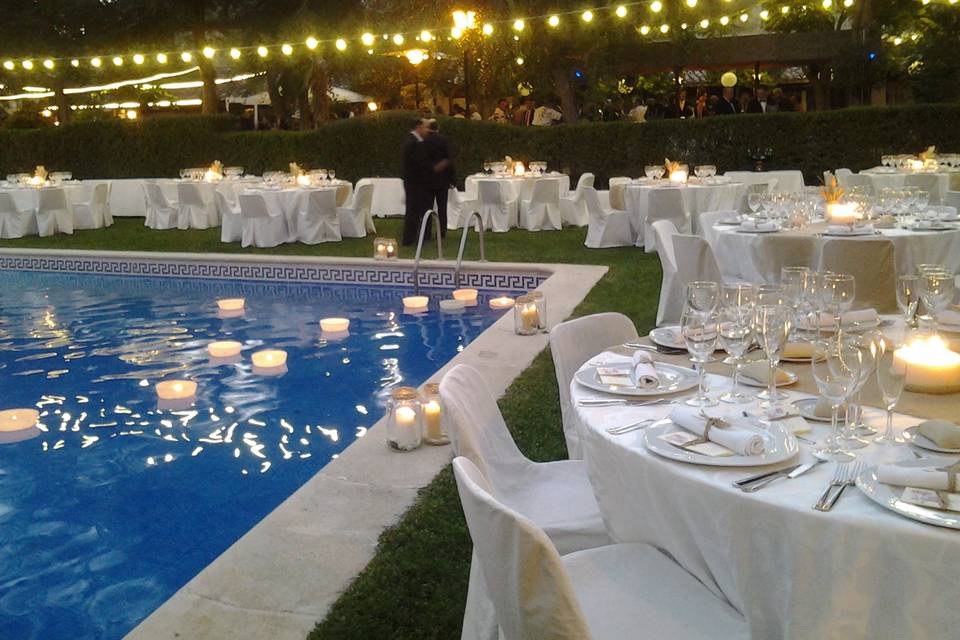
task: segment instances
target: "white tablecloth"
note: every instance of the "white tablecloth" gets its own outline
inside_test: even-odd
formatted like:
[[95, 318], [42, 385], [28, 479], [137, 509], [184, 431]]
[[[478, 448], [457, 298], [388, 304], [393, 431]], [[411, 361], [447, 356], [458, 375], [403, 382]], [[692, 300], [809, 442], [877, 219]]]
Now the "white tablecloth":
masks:
[[731, 171], [723, 174], [733, 180], [747, 184], [752, 184], [766, 182], [773, 178], [777, 179], [777, 183], [774, 191], [782, 193], [803, 191], [804, 181], [802, 172], [798, 170], [778, 170], [776, 171], [753, 172], [747, 171]]
[[505, 177], [498, 177], [479, 175], [468, 176], [465, 180], [465, 192], [468, 199], [477, 198], [478, 184], [482, 181], [493, 181], [500, 185], [505, 200], [516, 200], [530, 199], [534, 183], [539, 180], [560, 180], [560, 197], [569, 193], [570, 181], [569, 176], [557, 173], [552, 173], [541, 176]]
[[734, 182], [719, 184], [689, 184], [682, 186], [657, 186], [637, 181], [624, 186], [624, 201], [635, 237], [639, 239], [649, 210], [649, 196], [654, 189], [681, 189], [685, 214], [693, 233], [697, 233], [699, 229], [698, 217], [702, 212], [736, 209], [745, 188], [745, 184]]
[[[344, 184], [347, 186], [336, 184], [326, 187], [288, 187], [280, 189], [257, 187], [245, 189], [242, 193], [257, 194], [263, 196], [269, 215], [283, 217], [286, 221], [289, 242], [294, 242], [298, 239], [299, 217], [300, 211], [306, 209], [306, 198], [311, 191], [318, 190], [337, 190], [337, 202], [339, 206], [341, 193], [348, 187], [352, 188], [349, 182]], [[348, 198], [350, 191], [346, 191]]]
[[[757, 467], [726, 470], [681, 463], [660, 458], [644, 448], [642, 430], [618, 436], [607, 434], [605, 428], [669, 414], [669, 406], [653, 407], [578, 408], [590, 477], [603, 517], [615, 542], [644, 542], [662, 548], [715, 592], [724, 596], [746, 616], [753, 639], [782, 638], [821, 640], [828, 638], [955, 638], [960, 624], [956, 570], [960, 557], [960, 533], [904, 519], [871, 502], [855, 488], [848, 489], [831, 513], [821, 513], [811, 508], [833, 474], [832, 463], [823, 464], [798, 479], [779, 481], [752, 495], [733, 488], [732, 481], [761, 472]], [[867, 463], [914, 459], [905, 446], [886, 449], [873, 445], [857, 452]], [[571, 387], [572, 401], [603, 395], [586, 389], [574, 382]], [[708, 376], [713, 393], [728, 385], [728, 378]], [[794, 463], [811, 460], [810, 445], [801, 443], [801, 453]], [[816, 426], [809, 438], [822, 439], [828, 427]], [[881, 417], [873, 411], [867, 421], [879, 426]], [[900, 427], [916, 423], [916, 419], [897, 418]]]
[[88, 201], [92, 194], [92, 185], [84, 183], [72, 183], [58, 187], [51, 186], [39, 188], [31, 187], [17, 187], [0, 189], [4, 192], [11, 194], [18, 209], [34, 211], [38, 208], [40, 191], [61, 190], [65, 193], [67, 204], [72, 212], [73, 205]]
[[[865, 175], [871, 180], [875, 193], [879, 193], [882, 189], [902, 189], [907, 175], [912, 175], [908, 172], [895, 171], [891, 172], [875, 168], [866, 170], [860, 172], [860, 175]], [[947, 190], [949, 190], [952, 173], [942, 172], [936, 174], [940, 200], [942, 200]]]

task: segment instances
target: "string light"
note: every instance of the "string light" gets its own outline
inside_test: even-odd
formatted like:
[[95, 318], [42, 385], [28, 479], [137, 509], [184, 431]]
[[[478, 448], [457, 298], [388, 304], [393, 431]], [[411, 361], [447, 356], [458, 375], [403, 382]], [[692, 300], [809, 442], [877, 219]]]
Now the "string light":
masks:
[[513, 23], [513, 29], [518, 32], [522, 32], [525, 27], [525, 23], [524, 20], [520, 19], [516, 19]]
[[485, 23], [482, 27], [482, 31], [483, 35], [488, 36], [492, 35], [494, 31], [494, 26], [490, 23]]
[[138, 54], [133, 55], [133, 60], [136, 65], [141, 65], [145, 62], [145, 58], [143, 54]]
[[375, 39], [374, 35], [368, 32], [364, 32], [361, 37], [361, 41], [364, 46], [369, 47], [373, 46]]
[[458, 27], [453, 27], [451, 30], [451, 34], [452, 38], [456, 39], [460, 39], [462, 36], [462, 31], [463, 30]]
[[785, 15], [789, 13], [790, 9], [790, 7], [786, 5], [783, 5], [781, 8], [781, 13]]
[[619, 5], [615, 10], [615, 14], [618, 18], [622, 18], [626, 17], [628, 12], [627, 8], [623, 5]]
[[315, 37], [311, 36], [306, 39], [305, 44], [308, 49], [312, 50], [316, 49], [319, 44], [319, 41]]
[[73, 59], [70, 61], [70, 65], [75, 68], [79, 67], [80, 62], [79, 61], [78, 59]]
[[694, 8], [698, 5], [698, 0], [686, 0], [686, 5], [690, 8]]
[[212, 59], [217, 51], [214, 48], [207, 46], [202, 49], [202, 55], [208, 59]]
[[160, 64], [166, 64], [168, 60], [168, 59], [167, 55], [163, 53], [160, 53], [156, 55], [156, 61]]
[[581, 17], [583, 21], [588, 23], [592, 21], [594, 16], [591, 10], [585, 10], [581, 15]]
[[655, 13], [659, 13], [663, 7], [661, 0], [653, 0], [650, 5], [650, 10]]
[[183, 52], [181, 55], [181, 60], [186, 63], [188, 63], [192, 61], [193, 57], [191, 53], [189, 52]]
[[660, 26], [660, 33], [665, 34], [669, 32], [670, 28], [668, 24], [665, 23]]
[[342, 51], [346, 50], [347, 46], [347, 42], [343, 39], [337, 39], [335, 43], [335, 46], [337, 50]]
[[524, 63], [524, 58], [522, 57], [517, 57], [516, 60], [516, 64], [522, 66]]
[[721, 25], [726, 26], [729, 24], [729, 17], [725, 15], [721, 17], [719, 21]]
[[642, 25], [639, 30], [640, 34], [645, 36], [649, 34], [650, 30], [650, 27], [646, 25]]
[[112, 62], [116, 67], [122, 66], [124, 62], [123, 58], [119, 56], [116, 56], [112, 58]]
[[832, 0], [822, 0], [822, 5], [824, 9], [830, 9], [832, 6]]
[[[852, 6], [854, 4], [854, 0], [844, 0], [843, 5], [848, 8]], [[952, 0], [950, 4], [954, 4], [957, 0]]]
[[292, 55], [293, 51], [293, 47], [289, 44], [284, 43], [281, 47], [281, 51], [283, 55], [288, 56]]
[[6, 70], [11, 71], [15, 68], [15, 64], [12, 60], [7, 60], [3, 62], [3, 66]]
[[91, 59], [90, 63], [93, 67], [97, 68], [101, 67], [102, 63], [101, 59], [99, 57], [95, 57]]
[[54, 62], [52, 59], [47, 59], [43, 61], [43, 65], [46, 69], [51, 70], [55, 67]]
[[555, 27], [559, 26], [560, 22], [560, 20], [559, 16], [555, 15], [551, 15], [548, 19], [548, 25], [555, 28]]
[[32, 61], [32, 60], [27, 59], [22, 61], [22, 65], [24, 69], [31, 70], [33, 69], [34, 65]]
[[433, 37], [430, 31], [424, 30], [420, 32], [420, 38], [421, 42], [430, 42], [433, 38]]
[[402, 45], [404, 43], [405, 39], [403, 35], [398, 33], [393, 36], [393, 43], [398, 46]]
[[762, 20], [766, 21], [769, 17], [769, 12], [766, 10], [762, 10], [759, 15]]
[[740, 14], [739, 19], [741, 22], [745, 23], [749, 20], [749, 16], [747, 13], [744, 13]]
[[706, 29], [709, 27], [710, 23], [709, 19], [702, 19], [699, 24], [699, 25], [702, 29]]
[[235, 48], [232, 48], [229, 52], [230, 57], [235, 60], [239, 59], [241, 56], [241, 51]]
[[264, 46], [260, 46], [257, 48], [257, 52], [260, 57], [263, 58], [267, 57], [268, 53], [268, 48]]

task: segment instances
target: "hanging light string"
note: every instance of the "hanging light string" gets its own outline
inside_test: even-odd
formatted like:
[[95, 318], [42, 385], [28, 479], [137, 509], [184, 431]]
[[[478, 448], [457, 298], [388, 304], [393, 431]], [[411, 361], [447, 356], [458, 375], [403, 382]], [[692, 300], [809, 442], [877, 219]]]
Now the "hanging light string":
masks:
[[[311, 35], [298, 45], [290, 42], [217, 48], [211, 45], [182, 51], [65, 57], [47, 56], [0, 56], [0, 66], [8, 72], [25, 71], [50, 72], [59, 66], [105, 68], [121, 68], [127, 65], [140, 66], [148, 63], [164, 65], [173, 60], [193, 65], [202, 58], [211, 59], [226, 57], [235, 60], [251, 55], [260, 60], [279, 55], [289, 57], [299, 50], [313, 51], [321, 47], [332, 46], [337, 52], [345, 52], [354, 45], [372, 55], [376, 45], [384, 42], [401, 48], [408, 40], [424, 44], [436, 41], [456, 41], [469, 29], [476, 29], [484, 36], [488, 37], [500, 32], [512, 33], [518, 41], [530, 24], [544, 24], [552, 31], [573, 20], [582, 25], [592, 25], [601, 15], [622, 21], [645, 10], [650, 14], [650, 22], [655, 23], [664, 8], [664, 0], [646, 0], [641, 2], [625, 2], [578, 10], [561, 11], [531, 16], [496, 19], [477, 24], [468, 24], [413, 31], [383, 32], [378, 35], [368, 31], [354, 38], [339, 37], [321, 39]], [[736, 26], [750, 21], [751, 11], [731, 9], [730, 14], [712, 18], [690, 16], [690, 22], [681, 22], [680, 29], [694, 28], [705, 31], [712, 27]], [[810, 4], [794, 8], [799, 10], [820, 9], [827, 11], [841, 11], [852, 6], [856, 0], [812, 0]], [[667, 20], [658, 24], [638, 24], [633, 29], [640, 35], [667, 35], [672, 27]], [[681, 10], [692, 10], [699, 6], [698, 0], [682, 0]], [[762, 22], [770, 18], [770, 10], [763, 9], [756, 12], [756, 16]], [[935, 0], [945, 4], [956, 5], [959, 0]], [[780, 7], [783, 14], [790, 13], [791, 7], [785, 4]], [[472, 12], [457, 12], [472, 19], [477, 15]], [[926, 5], [934, 0], [917, 0]], [[518, 56], [517, 63], [522, 65], [522, 57]]]

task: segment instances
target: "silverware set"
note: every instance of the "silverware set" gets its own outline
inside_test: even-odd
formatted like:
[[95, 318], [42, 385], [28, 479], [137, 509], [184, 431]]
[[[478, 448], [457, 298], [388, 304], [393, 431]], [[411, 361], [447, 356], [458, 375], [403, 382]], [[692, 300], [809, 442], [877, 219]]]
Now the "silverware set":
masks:
[[839, 499], [846, 488], [856, 482], [856, 478], [862, 473], [864, 466], [863, 462], [858, 461], [845, 464], [837, 464], [835, 469], [833, 478], [813, 508], [819, 511], [826, 512], [830, 511]]
[[734, 486], [747, 493], [751, 493], [763, 488], [775, 481], [782, 478], [790, 479], [794, 479], [806, 473], [816, 467], [824, 461], [816, 460], [811, 462], [795, 465], [794, 466], [753, 476], [734, 482]]
[[586, 407], [633, 406], [637, 407], [652, 406], [672, 403], [674, 399], [666, 398], [660, 398], [652, 400], [636, 400], [620, 398], [597, 399], [583, 399], [578, 401], [578, 406]]
[[655, 419], [646, 419], [637, 422], [617, 427], [611, 427], [606, 430], [608, 434], [615, 435], [621, 435], [642, 429], [658, 421]]
[[654, 346], [636, 342], [627, 342], [622, 345], [622, 347], [629, 349], [648, 351], [668, 355], [678, 355], [687, 353], [687, 350], [682, 348], [675, 348], [658, 345]]

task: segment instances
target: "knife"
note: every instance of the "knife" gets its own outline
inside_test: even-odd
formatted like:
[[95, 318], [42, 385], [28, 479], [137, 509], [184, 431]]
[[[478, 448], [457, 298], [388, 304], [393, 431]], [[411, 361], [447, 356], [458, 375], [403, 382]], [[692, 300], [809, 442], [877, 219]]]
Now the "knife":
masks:
[[648, 406], [672, 402], [672, 400], [664, 398], [649, 400], [606, 399], [583, 399], [578, 401], [578, 405], [584, 407], [624, 406]]
[[801, 464], [790, 467], [765, 472], [736, 481], [732, 483], [734, 487], [740, 488], [768, 478], [774, 476], [784, 475], [790, 473], [803, 465]]
[[794, 479], [802, 475], [822, 462], [821, 460], [816, 460], [811, 462], [799, 465], [791, 471], [784, 473], [776, 474], [772, 476], [758, 481], [748, 485], [739, 487], [743, 492], [752, 493], [768, 485], [779, 478], [784, 477]]

